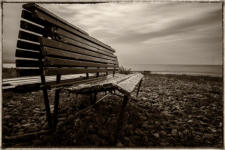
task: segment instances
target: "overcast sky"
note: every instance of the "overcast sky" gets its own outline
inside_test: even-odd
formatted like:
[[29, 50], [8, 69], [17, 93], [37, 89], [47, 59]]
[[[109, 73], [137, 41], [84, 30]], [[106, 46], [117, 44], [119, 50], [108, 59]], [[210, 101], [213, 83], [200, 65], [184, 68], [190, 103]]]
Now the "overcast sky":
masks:
[[[146, 2], [139, 3], [115, 3], [93, 4], [39, 4], [42, 6], [89, 33], [92, 36], [109, 45], [115, 49], [121, 65], [130, 64], [222, 64], [222, 5], [219, 3], [202, 3], [188, 2], [184, 3]], [[19, 26], [19, 21], [23, 4], [3, 4], [3, 62], [11, 62], [15, 60], [16, 41], [18, 36]]]

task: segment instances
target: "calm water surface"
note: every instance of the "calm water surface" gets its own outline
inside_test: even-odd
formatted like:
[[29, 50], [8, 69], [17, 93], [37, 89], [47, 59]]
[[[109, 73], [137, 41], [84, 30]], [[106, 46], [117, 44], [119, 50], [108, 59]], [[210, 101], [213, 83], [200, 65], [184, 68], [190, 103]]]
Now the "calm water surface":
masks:
[[154, 73], [158, 73], [167, 74], [165, 73], [174, 74], [185, 74], [200, 75], [204, 75], [219, 76], [223, 76], [223, 66], [221, 65], [158, 65], [140, 64], [134, 64], [132, 65], [124, 65], [124, 67], [129, 68], [130, 68], [134, 71], [150, 71]]

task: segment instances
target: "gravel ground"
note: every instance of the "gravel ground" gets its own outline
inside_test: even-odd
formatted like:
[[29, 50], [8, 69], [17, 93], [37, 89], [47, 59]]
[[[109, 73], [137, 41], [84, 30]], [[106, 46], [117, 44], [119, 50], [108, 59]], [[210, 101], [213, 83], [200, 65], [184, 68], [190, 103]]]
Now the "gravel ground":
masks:
[[[139, 95], [136, 99], [132, 98], [127, 105], [123, 120], [124, 124], [116, 145], [112, 145], [114, 138], [118, 116], [121, 106], [122, 98], [112, 94], [100, 102], [93, 108], [91, 108], [84, 112], [76, 114], [77, 111], [82, 109], [90, 104], [88, 95], [78, 95], [70, 94], [64, 91], [60, 96], [60, 104], [59, 121], [56, 132], [51, 134], [38, 136], [20, 141], [15, 140], [9, 142], [5, 140], [7, 136], [23, 135], [23, 134], [47, 128], [47, 124], [45, 118], [45, 111], [43, 103], [42, 92], [23, 93], [3, 92], [3, 123], [2, 127], [3, 133], [3, 147], [202, 147], [210, 147], [223, 148], [223, 78], [177, 75], [145, 75]], [[48, 92], [52, 100], [54, 97], [54, 91]], [[99, 93], [98, 99], [104, 96], [104, 93]], [[51, 99], [51, 108], [53, 108], [53, 103]]]

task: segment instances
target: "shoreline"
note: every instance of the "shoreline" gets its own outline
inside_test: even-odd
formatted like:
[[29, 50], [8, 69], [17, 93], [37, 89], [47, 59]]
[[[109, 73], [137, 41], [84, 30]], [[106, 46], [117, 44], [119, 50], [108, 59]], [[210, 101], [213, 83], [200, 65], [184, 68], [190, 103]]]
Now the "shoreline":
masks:
[[[166, 75], [178, 75], [193, 76], [197, 76], [212, 77], [223, 77], [223, 74], [219, 74], [207, 73], [203, 73], [189, 72], [180, 72], [166, 71], [152, 71], [151, 74], [157, 74], [161, 75], [159, 74]], [[143, 72], [145, 71], [140, 71]]]
[[[171, 75], [188, 76], [195, 76], [212, 77], [216, 77], [220, 78], [223, 77], [223, 73], [221, 74], [206, 73], [202, 72], [204, 73], [190, 72], [183, 72], [167, 71], [152, 71], [144, 70], [142, 71], [130, 71], [133, 72], [137, 72], [145, 74], [149, 74], [164, 75]], [[5, 79], [15, 78], [17, 77], [16, 68], [7, 68], [3, 67], [2, 70], [2, 78]]]

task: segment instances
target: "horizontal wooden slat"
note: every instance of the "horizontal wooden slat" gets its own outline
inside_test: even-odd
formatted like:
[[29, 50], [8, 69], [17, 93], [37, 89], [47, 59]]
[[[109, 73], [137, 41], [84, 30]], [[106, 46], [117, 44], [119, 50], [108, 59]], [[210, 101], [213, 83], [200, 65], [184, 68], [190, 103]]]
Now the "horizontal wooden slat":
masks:
[[113, 67], [116, 65], [108, 64], [99, 63], [91, 62], [84, 61], [72, 60], [58, 58], [46, 57], [45, 60], [44, 64], [49, 67], [52, 66], [57, 67], [55, 66], [60, 67], [66, 67], [64, 66], [70, 67], [68, 66], [72, 67], [70, 66], [77, 67]]
[[129, 78], [134, 75], [131, 74], [127, 75], [123, 74], [115, 74], [114, 78], [113, 75], [109, 75], [103, 80], [96, 80], [91, 82], [81, 83], [80, 86], [74, 86], [66, 88], [66, 90], [67, 90], [72, 93], [75, 92], [83, 93], [93, 91], [100, 91], [104, 90], [104, 89], [109, 87], [113, 88], [116, 84], [128, 79]]
[[31, 4], [25, 4], [24, 3], [23, 8], [36, 13], [38, 17], [42, 19], [43, 20], [47, 20], [53, 24], [57, 24], [55, 25], [65, 28], [70, 31], [76, 30], [77, 31], [83, 34], [88, 35], [88, 33], [77, 27], [71, 24], [65, 20], [55, 15], [51, 12], [44, 8], [37, 5], [33, 3]]
[[21, 20], [20, 25], [21, 28], [25, 30], [31, 31], [39, 34], [43, 34], [47, 31], [44, 30], [44, 28], [42, 28], [38, 26], [37, 26], [34, 24], [27, 22], [23, 20]]
[[41, 37], [36, 35], [23, 31], [19, 31], [19, 36], [17, 36], [21, 39], [29, 40], [35, 42], [39, 42], [39, 37]]
[[72, 45], [66, 44], [62, 42], [57, 41], [44, 38], [41, 38], [40, 41], [41, 45], [47, 46], [49, 47], [53, 47], [59, 49], [61, 49], [69, 51], [78, 53], [86, 55], [93, 56], [100, 58], [108, 59], [111, 60], [115, 60], [115, 58], [114, 58], [100, 54], [95, 52], [89, 51], [85, 49], [77, 47]]
[[32, 13], [25, 10], [22, 10], [21, 18], [22, 16], [22, 18], [30, 21], [40, 25], [44, 26], [48, 25], [48, 23], [38, 18], [35, 18], [32, 14]]
[[68, 68], [44, 68], [46, 76], [47, 75], [51, 75], [62, 74], [60, 75], [68, 74], [72, 74], [87, 73], [92, 73], [101, 72], [105, 72], [114, 71], [114, 69], [84, 69], [86, 68], [82, 69]]
[[24, 41], [18, 40], [17, 43], [17, 47], [19, 48], [32, 50], [36, 51], [40, 51], [40, 45], [32, 43], [31, 43]]
[[17, 72], [19, 76], [36, 76], [41, 75], [41, 73], [40, 69], [18, 69], [17, 67]]
[[47, 82], [46, 87], [51, 88], [55, 88], [69, 86], [73, 85], [74, 86], [81, 83], [87, 83], [97, 80], [101, 80], [101, 79], [103, 80], [107, 78], [107, 76], [103, 76], [95, 77], [97, 76], [94, 76], [90, 77], [88, 79], [86, 78], [82, 78], [78, 79], [78, 78], [74, 80], [72, 80], [70, 79], [63, 82], [57, 83], [52, 83], [54, 84], [50, 83], [48, 83]]
[[123, 92], [124, 93], [128, 93], [128, 94], [132, 92], [135, 88], [138, 83], [140, 82], [143, 77], [144, 76], [140, 73], [137, 73], [135, 74], [126, 80], [123, 81], [117, 84], [116, 85], [119, 91]]
[[47, 21], [57, 26], [67, 30], [68, 31], [78, 35], [95, 43], [99, 45], [104, 47], [113, 52], [115, 52], [116, 51], [109, 46], [94, 38], [90, 36], [84, 31], [73, 25], [62, 19], [45, 9], [35, 4], [26, 4], [22, 6], [24, 7], [22, 8], [27, 9], [33, 12], [37, 18], [42, 19], [42, 20]]
[[114, 52], [107, 49], [103, 47], [98, 45], [99, 44], [94, 43], [89, 40], [85, 39], [87, 38], [83, 38], [79, 36], [77, 36], [77, 35], [66, 31], [60, 28], [52, 28], [52, 32], [59, 35], [60, 37], [63, 36], [63, 37], [61, 38], [66, 37], [70, 39], [74, 39], [72, 40], [78, 41], [85, 44], [96, 48], [110, 54], [110, 55], [114, 53]]
[[16, 67], [38, 67], [42, 64], [38, 61], [30, 60], [16, 60]]
[[39, 59], [41, 56], [39, 52], [26, 51], [24, 50], [17, 49], [16, 52], [16, 57], [30, 58], [34, 58]]
[[100, 54], [101, 54], [111, 57], [115, 57], [115, 55], [113, 55], [113, 53], [106, 52], [104, 51], [89, 45], [85, 43], [81, 43], [81, 42], [70, 39], [66, 37], [60, 36], [58, 36], [57, 41], [59, 41], [69, 44], [83, 48], [91, 51], [96, 52]]
[[72, 52], [68, 51], [66, 51], [58, 49], [47, 47], [43, 47], [42, 49], [44, 57], [45, 56], [50, 56], [64, 58], [70, 59], [83, 60], [96, 62], [107, 63], [116, 64], [116, 61], [104, 59], [91, 56], [89, 56], [85, 55]]

